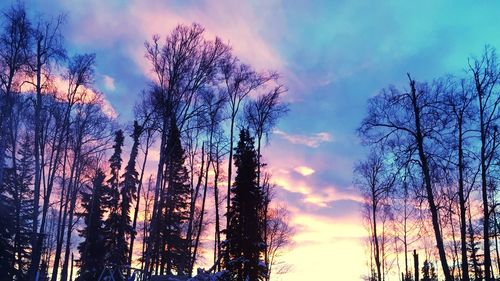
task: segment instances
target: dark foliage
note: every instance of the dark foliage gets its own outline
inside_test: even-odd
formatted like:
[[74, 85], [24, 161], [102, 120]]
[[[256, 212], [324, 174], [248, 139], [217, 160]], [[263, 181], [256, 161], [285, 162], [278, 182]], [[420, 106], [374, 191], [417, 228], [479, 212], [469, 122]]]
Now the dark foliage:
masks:
[[113, 265], [123, 265], [127, 263], [128, 248], [125, 234], [127, 226], [122, 224], [122, 215], [120, 201], [119, 173], [121, 168], [122, 161], [121, 156], [124, 139], [123, 132], [122, 130], [118, 130], [115, 134], [115, 143], [113, 147], [114, 151], [109, 161], [111, 170], [110, 173], [110, 177], [107, 181], [108, 187], [109, 201], [108, 199], [109, 216], [105, 222], [106, 234], [106, 248], [109, 252], [107, 253], [106, 260], [107, 263]]
[[257, 183], [257, 171], [258, 161], [252, 137], [250, 137], [248, 130], [244, 129], [240, 131], [240, 139], [236, 148], [234, 158], [236, 169], [236, 176], [231, 191], [232, 195], [229, 216], [229, 225], [227, 229], [227, 238], [224, 244], [226, 250], [229, 254], [229, 260], [224, 261], [224, 265], [231, 273], [232, 279], [240, 281], [245, 280], [262, 280], [265, 276], [265, 270], [266, 266], [261, 261], [266, 247], [264, 242], [259, 211], [264, 206], [264, 199], [263, 192], [259, 187]]
[[105, 212], [104, 204], [106, 199], [106, 188], [104, 184], [105, 175], [103, 171], [99, 169], [92, 180], [92, 185], [91, 190], [87, 193], [82, 191], [82, 206], [84, 210], [80, 215], [84, 220], [85, 227], [80, 231], [80, 235], [84, 240], [79, 244], [78, 249], [80, 253], [80, 262], [79, 281], [87, 281], [96, 280], [104, 267], [104, 262], [106, 251], [104, 251], [105, 247], [105, 237], [103, 216]]
[[189, 202], [190, 195], [189, 176], [186, 167], [184, 166], [185, 158], [185, 152], [181, 145], [180, 134], [175, 122], [176, 121], [172, 121], [170, 135], [167, 146], [171, 151], [167, 169], [168, 187], [166, 198], [164, 215], [165, 223], [161, 235], [165, 246], [162, 255], [162, 264], [166, 266], [167, 274], [172, 274], [172, 270], [176, 271], [178, 275], [187, 275], [189, 256], [187, 240], [184, 233], [187, 227], [189, 216]]

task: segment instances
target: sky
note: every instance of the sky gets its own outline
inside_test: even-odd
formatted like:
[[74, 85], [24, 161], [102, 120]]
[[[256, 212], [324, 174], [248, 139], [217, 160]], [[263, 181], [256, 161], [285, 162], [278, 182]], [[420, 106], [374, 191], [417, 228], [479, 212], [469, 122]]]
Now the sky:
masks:
[[[124, 125], [133, 119], [133, 105], [147, 84], [149, 67], [144, 57], [144, 42], [156, 34], [165, 37], [178, 24], [199, 23], [205, 27], [208, 38], [218, 36], [231, 45], [236, 55], [259, 70], [277, 70], [288, 90], [284, 99], [290, 104], [290, 113], [280, 121], [263, 152], [264, 158], [278, 188], [277, 201], [287, 205], [292, 215], [291, 223], [296, 227], [295, 247], [282, 258], [293, 268], [282, 280], [361, 280], [361, 276], [367, 273], [365, 241], [366, 234], [360, 213], [361, 198], [352, 183], [353, 164], [362, 159], [366, 152], [356, 135], [356, 129], [365, 115], [369, 98], [388, 85], [404, 86], [407, 71], [417, 80], [429, 80], [448, 73], [461, 75], [467, 65], [467, 58], [480, 55], [486, 43], [500, 49], [500, 1], [471, 1], [291, 1], [277, 0], [255, 1], [208, 0], [158, 1], [92, 0], [82, 1], [60, 0], [26, 0], [31, 12], [52, 16], [66, 12], [69, 20], [63, 29], [69, 53], [96, 52], [96, 88], [102, 91]], [[9, 1], [2, 1], [0, 7], [10, 5]]]

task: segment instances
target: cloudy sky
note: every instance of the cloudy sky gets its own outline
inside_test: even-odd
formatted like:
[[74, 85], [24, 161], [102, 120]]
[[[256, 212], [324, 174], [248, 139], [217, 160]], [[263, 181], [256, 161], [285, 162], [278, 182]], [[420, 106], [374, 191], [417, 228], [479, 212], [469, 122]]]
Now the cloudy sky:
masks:
[[[70, 53], [95, 52], [97, 57], [96, 85], [119, 115], [118, 120], [123, 123], [131, 122], [133, 116], [132, 109], [140, 91], [146, 87], [149, 66], [144, 58], [144, 42], [156, 34], [165, 36], [179, 23], [189, 24], [195, 21], [204, 26], [208, 37], [218, 36], [231, 45], [236, 55], [259, 70], [273, 69], [281, 73], [284, 82], [289, 90], [286, 97], [291, 106], [290, 114], [280, 122], [264, 152], [265, 159], [279, 189], [277, 200], [286, 204], [293, 214], [292, 222], [297, 229], [295, 248], [284, 257], [294, 268], [283, 280], [312, 280], [311, 276], [323, 277], [327, 280], [357, 280], [366, 273], [364, 241], [365, 233], [359, 211], [359, 196], [352, 184], [352, 168], [354, 163], [363, 157], [364, 151], [356, 136], [355, 131], [365, 113], [367, 99], [389, 84], [404, 85], [407, 71], [418, 80], [428, 80], [446, 73], [461, 74], [466, 66], [468, 57], [480, 54], [486, 43], [500, 49], [500, 2], [486, 1], [472, 3], [468, 1], [290, 1], [278, 0], [254, 1], [207, 0], [161, 1], [90, 0], [84, 1], [55, 0], [36, 1], [26, 0], [29, 9], [50, 16], [64, 12], [68, 14], [68, 22], [64, 30]], [[3, 1], [0, 5], [7, 6], [9, 1]]]

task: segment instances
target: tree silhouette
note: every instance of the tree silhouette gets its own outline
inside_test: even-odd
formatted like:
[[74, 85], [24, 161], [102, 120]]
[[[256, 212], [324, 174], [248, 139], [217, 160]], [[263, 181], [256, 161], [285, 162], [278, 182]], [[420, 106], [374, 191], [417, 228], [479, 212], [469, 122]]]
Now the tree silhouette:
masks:
[[[136, 195], [136, 191], [139, 181], [139, 175], [136, 169], [136, 160], [138, 155], [139, 143], [139, 139], [143, 128], [135, 121], [133, 127], [133, 132], [131, 136], [133, 139], [133, 144], [131, 149], [128, 163], [122, 176], [121, 188], [120, 192], [121, 198], [121, 224], [122, 226], [120, 236], [129, 237], [135, 234], [131, 224], [130, 213], [130, 209], [132, 206], [133, 200], [137, 200]], [[132, 252], [128, 250], [127, 255], [128, 260], [126, 264], [130, 265]]]
[[106, 251], [105, 250], [105, 242], [104, 223], [103, 216], [105, 212], [105, 205], [107, 197], [105, 183], [104, 185], [105, 176], [104, 172], [98, 169], [92, 180], [92, 186], [89, 193], [82, 192], [82, 203], [83, 211], [78, 215], [84, 218], [85, 227], [80, 231], [80, 235], [84, 240], [79, 244], [78, 249], [80, 253], [80, 260], [79, 281], [89, 281], [98, 279], [104, 267]]
[[437, 281], [437, 275], [435, 271], [435, 268], [433, 263], [428, 261], [429, 260], [425, 260], [423, 264], [422, 271], [422, 277], [421, 281]]
[[258, 161], [252, 137], [251, 138], [247, 129], [241, 129], [239, 137], [239, 141], [235, 150], [234, 158], [236, 170], [236, 176], [231, 191], [232, 195], [229, 216], [229, 223], [227, 231], [227, 238], [224, 244], [230, 260], [224, 260], [225, 268], [230, 271], [231, 277], [235, 280], [241, 281], [246, 280], [260, 280], [264, 278], [266, 274], [266, 266], [261, 260], [266, 249], [259, 214], [259, 210], [263, 207], [264, 201], [263, 193], [257, 183], [257, 165]]
[[128, 248], [125, 236], [127, 225], [123, 225], [120, 201], [119, 173], [121, 168], [122, 161], [121, 156], [124, 139], [123, 132], [122, 130], [118, 130], [115, 134], [115, 142], [113, 147], [114, 151], [109, 161], [111, 170], [110, 173], [110, 178], [107, 180], [109, 196], [108, 204], [109, 212], [109, 216], [105, 222], [106, 232], [106, 248], [109, 252], [107, 253], [106, 260], [107, 263], [115, 265], [125, 265], [127, 261]]
[[189, 176], [186, 167], [184, 166], [185, 156], [180, 140], [180, 133], [177, 127], [174, 118], [172, 121], [169, 141], [167, 145], [172, 149], [167, 169], [168, 187], [165, 205], [166, 206], [164, 214], [165, 222], [161, 232], [165, 245], [162, 255], [162, 267], [166, 266], [166, 273], [171, 274], [174, 269], [178, 275], [189, 275], [188, 269], [189, 255], [187, 242], [184, 231], [187, 227], [189, 216], [189, 199], [190, 195], [189, 180]]
[[437, 187], [440, 180], [444, 180], [435, 167], [439, 166], [438, 159], [433, 156], [437, 154], [441, 136], [440, 131], [447, 125], [445, 120], [441, 117], [441, 95], [446, 91], [446, 85], [437, 81], [431, 84], [423, 83], [418, 83], [408, 75], [409, 81], [409, 89], [402, 91], [392, 87], [383, 91], [378, 95], [369, 100], [368, 116], [362, 122], [359, 132], [364, 142], [373, 145], [387, 144], [397, 161], [402, 165], [418, 170], [421, 176], [427, 203], [429, 207], [434, 235], [443, 273], [446, 280], [451, 280], [452, 278], [446, 254], [442, 230], [439, 224], [440, 217], [437, 196]]

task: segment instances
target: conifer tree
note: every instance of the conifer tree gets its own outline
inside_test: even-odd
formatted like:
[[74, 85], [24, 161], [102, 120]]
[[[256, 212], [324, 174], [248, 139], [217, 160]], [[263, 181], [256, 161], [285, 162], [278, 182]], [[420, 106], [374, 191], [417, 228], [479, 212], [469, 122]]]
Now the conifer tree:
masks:
[[22, 142], [18, 153], [20, 157], [12, 172], [15, 173], [11, 179], [13, 180], [10, 191], [14, 205], [14, 223], [13, 256], [14, 254], [13, 267], [14, 273], [16, 280], [22, 280], [27, 276], [31, 249], [31, 243], [33, 208], [33, 192], [30, 188], [33, 180], [33, 157], [31, 143], [27, 135]]
[[[18, 158], [14, 152], [11, 157], [12, 167], [6, 168], [5, 171], [3, 184], [0, 188], [0, 214], [2, 215], [0, 221], [0, 276], [11, 278], [14, 280], [26, 280], [28, 273], [29, 259], [31, 251], [31, 237], [33, 205], [33, 193], [30, 187], [32, 183], [33, 175], [33, 160], [31, 143], [27, 135], [25, 136], [17, 153]], [[15, 152], [16, 148], [10, 148]]]
[[229, 260], [224, 262], [226, 269], [230, 271], [231, 279], [240, 281], [247, 280], [261, 280], [265, 277], [265, 273], [266, 266], [261, 261], [266, 247], [264, 242], [259, 211], [264, 205], [264, 200], [263, 191], [258, 187], [257, 178], [258, 161], [253, 140], [248, 131], [244, 129], [240, 131], [240, 139], [236, 148], [234, 158], [236, 169], [236, 177], [231, 190], [232, 195], [229, 216], [229, 224], [227, 230], [227, 239], [224, 244], [225, 248], [229, 255]]
[[174, 119], [172, 119], [170, 136], [167, 142], [167, 146], [170, 150], [170, 157], [167, 170], [168, 186], [165, 205], [165, 223], [162, 232], [162, 237], [165, 242], [165, 249], [162, 256], [162, 266], [165, 265], [167, 274], [172, 274], [173, 270], [179, 275], [187, 275], [189, 256], [187, 241], [184, 231], [187, 227], [189, 216], [190, 188], [188, 171], [184, 165], [185, 159], [185, 152], [181, 144], [180, 133]]
[[434, 264], [433, 263], [428, 261], [429, 260], [425, 260], [422, 268], [422, 272], [423, 276], [421, 280], [424, 281], [437, 281], [437, 276], [435, 270]]
[[2, 276], [8, 280], [12, 279], [13, 269], [12, 271], [13, 253], [12, 240], [13, 236], [14, 214], [13, 201], [8, 194], [7, 187], [10, 181], [10, 174], [8, 169], [5, 169], [5, 172], [3, 184], [0, 185], [0, 212], [2, 219], [0, 219], [0, 257], [2, 257], [0, 260], [0, 276]]
[[[122, 176], [123, 180], [121, 184], [122, 187], [120, 191], [121, 195], [121, 225], [124, 226], [120, 229], [123, 233], [118, 234], [127, 238], [131, 236], [133, 231], [131, 224], [130, 213], [130, 209], [132, 204], [132, 200], [136, 200], [136, 189], [139, 182], [138, 173], [135, 168], [139, 145], [139, 139], [141, 134], [142, 128], [135, 120], [133, 132], [131, 136], [133, 139], [133, 145], [131, 149], [129, 160]], [[133, 253], [131, 251], [127, 253], [130, 255]]]
[[127, 262], [127, 242], [124, 235], [126, 226], [122, 224], [122, 217], [120, 201], [119, 178], [119, 174], [122, 162], [121, 156], [124, 139], [123, 132], [122, 130], [118, 130], [115, 134], [115, 143], [113, 147], [114, 151], [109, 161], [110, 163], [110, 178], [107, 180], [109, 199], [107, 203], [109, 210], [109, 216], [105, 222], [106, 234], [106, 248], [108, 252], [106, 258], [106, 263], [114, 265], [125, 265]]
[[82, 192], [82, 203], [83, 211], [80, 215], [84, 220], [85, 227], [80, 231], [80, 235], [84, 240], [79, 244], [78, 249], [80, 253], [80, 269], [78, 281], [86, 281], [97, 280], [104, 267], [104, 262], [106, 251], [104, 251], [104, 225], [103, 216], [105, 211], [104, 206], [106, 198], [106, 191], [104, 183], [105, 175], [103, 171], [98, 169], [92, 181], [92, 190], [88, 193]]

